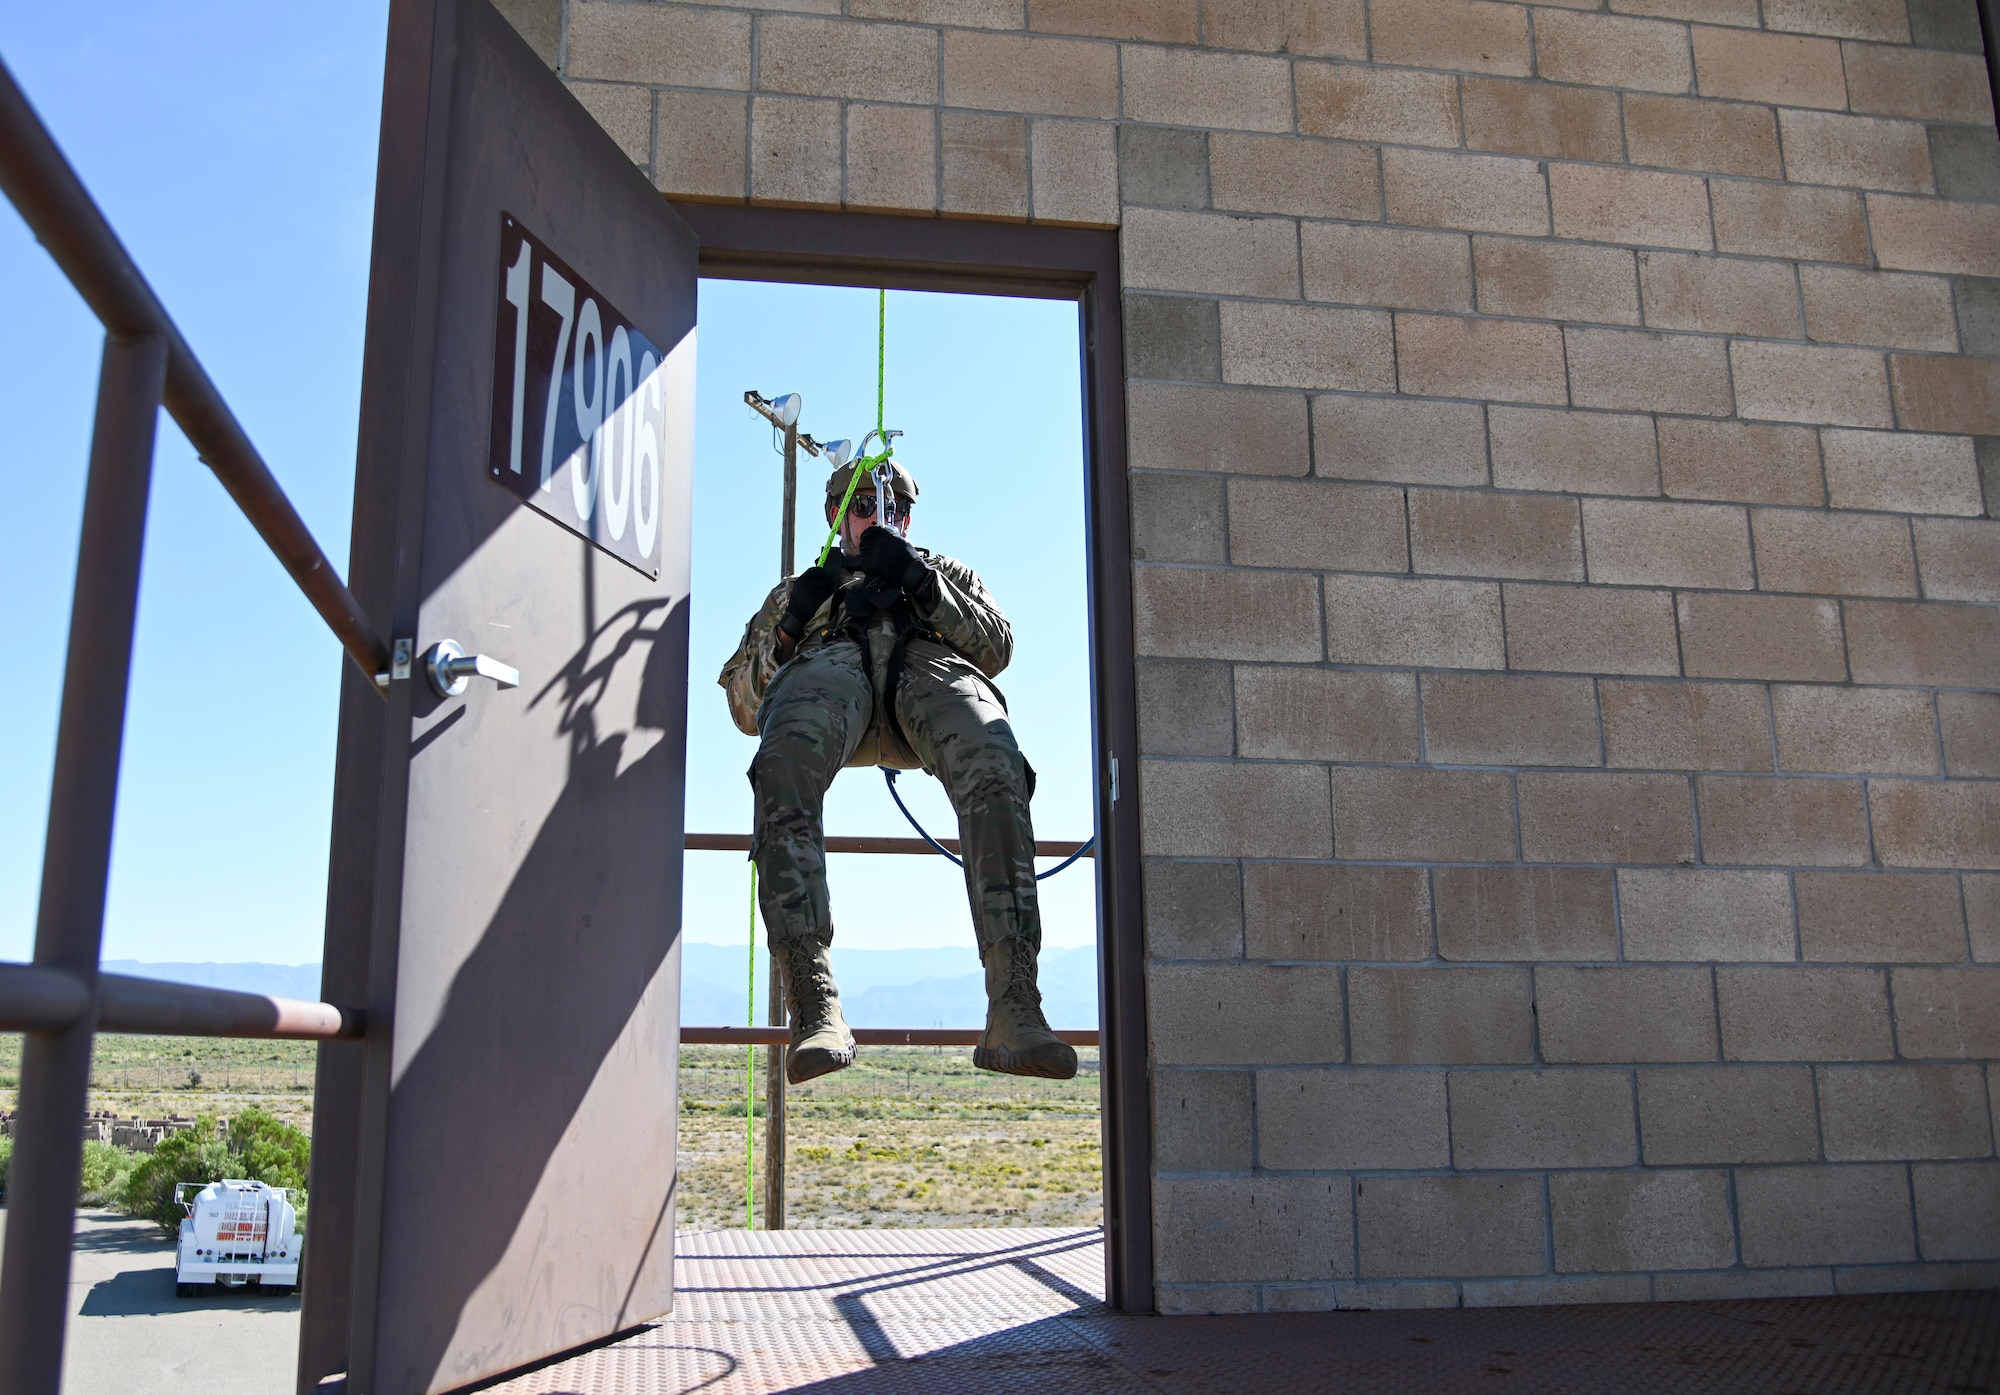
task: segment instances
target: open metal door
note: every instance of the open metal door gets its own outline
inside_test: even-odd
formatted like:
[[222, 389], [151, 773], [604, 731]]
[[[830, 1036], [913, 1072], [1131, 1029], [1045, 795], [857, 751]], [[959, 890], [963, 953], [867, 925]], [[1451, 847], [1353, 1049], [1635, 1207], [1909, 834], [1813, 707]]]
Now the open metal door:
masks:
[[324, 991], [369, 1011], [364, 1048], [321, 1053], [299, 1388], [345, 1373], [350, 1395], [409, 1395], [454, 1389], [640, 1323], [671, 1308], [696, 260], [696, 238], [486, 0], [394, 0], [391, 11], [351, 570], [370, 613], [393, 615], [398, 663], [382, 694], [357, 675], [342, 696]]

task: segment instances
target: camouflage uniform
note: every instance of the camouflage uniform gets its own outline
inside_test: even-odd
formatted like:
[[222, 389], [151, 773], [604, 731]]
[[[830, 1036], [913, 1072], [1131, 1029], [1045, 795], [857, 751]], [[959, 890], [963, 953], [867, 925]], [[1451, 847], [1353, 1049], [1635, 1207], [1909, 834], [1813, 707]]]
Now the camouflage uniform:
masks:
[[792, 580], [779, 583], [747, 626], [741, 643], [719, 677], [737, 727], [762, 739], [750, 772], [757, 807], [752, 852], [759, 874], [759, 903], [772, 947], [795, 937], [831, 941], [833, 926], [826, 883], [823, 832], [823, 795], [841, 767], [874, 765], [925, 769], [942, 780], [958, 816], [967, 888], [980, 951], [1014, 938], [1038, 952], [1041, 939], [1029, 799], [1034, 778], [1007, 720], [1004, 698], [992, 680], [1012, 658], [1012, 629], [975, 573], [956, 559], [924, 553], [938, 581], [938, 602], [918, 622], [926, 629], [910, 637], [895, 694], [895, 722], [888, 721], [881, 698], [896, 632], [893, 620], [878, 612], [867, 625], [866, 672], [862, 645], [845, 633], [845, 592], [866, 580], [860, 572], [847, 573], [834, 597], [813, 616], [794, 656], [782, 666], [777, 660], [778, 624], [790, 599]]

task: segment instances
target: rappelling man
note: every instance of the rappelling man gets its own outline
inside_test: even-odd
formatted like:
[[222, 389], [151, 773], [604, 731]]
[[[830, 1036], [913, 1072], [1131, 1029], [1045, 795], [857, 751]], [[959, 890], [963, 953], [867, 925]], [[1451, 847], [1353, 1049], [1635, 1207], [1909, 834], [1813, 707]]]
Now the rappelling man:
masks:
[[[831, 919], [822, 828], [825, 791], [843, 767], [922, 768], [942, 781], [958, 817], [968, 897], [983, 966], [990, 1013], [973, 1058], [980, 1069], [1067, 1080], [1076, 1072], [1076, 1053], [1049, 1030], [1036, 983], [1041, 936], [1029, 802], [1034, 778], [1011, 729], [1003, 696], [992, 681], [1012, 658], [1012, 628], [974, 571], [962, 562], [912, 545], [905, 536], [918, 489], [907, 469], [893, 465], [856, 483], [840, 529], [840, 549], [771, 591], [719, 678], [738, 729], [761, 740], [750, 774], [756, 804], [752, 850], [761, 912], [782, 977], [792, 1025], [786, 1075], [794, 1085], [852, 1064], [854, 1047], [830, 968]], [[826, 483], [826, 517], [834, 525], [855, 465], [839, 468]], [[873, 480], [891, 474], [892, 522], [881, 526]]]

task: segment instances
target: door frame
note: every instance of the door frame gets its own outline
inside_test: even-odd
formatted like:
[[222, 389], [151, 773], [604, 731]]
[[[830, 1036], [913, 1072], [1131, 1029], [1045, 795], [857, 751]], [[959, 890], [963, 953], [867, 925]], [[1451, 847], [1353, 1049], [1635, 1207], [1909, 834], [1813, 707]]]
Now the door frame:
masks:
[[1137, 776], [1138, 738], [1119, 251], [1117, 231], [918, 217], [672, 201], [700, 239], [699, 275], [712, 278], [955, 292], [1076, 300], [1082, 311], [1080, 364], [1085, 422], [1086, 517], [1098, 872], [1100, 1052], [1107, 1301], [1117, 1311], [1150, 1312], [1154, 1307], [1150, 1096]]

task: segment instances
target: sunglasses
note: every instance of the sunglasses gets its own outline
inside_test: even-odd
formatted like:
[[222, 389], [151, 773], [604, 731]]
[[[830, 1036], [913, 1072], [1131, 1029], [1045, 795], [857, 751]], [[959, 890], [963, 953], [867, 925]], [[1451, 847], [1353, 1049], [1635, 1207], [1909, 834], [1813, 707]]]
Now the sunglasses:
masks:
[[[848, 513], [852, 516], [863, 520], [873, 518], [876, 513], [876, 496], [872, 494], [857, 494], [852, 497], [848, 507]], [[896, 511], [899, 515], [906, 514], [908, 510], [908, 504], [898, 499]]]

